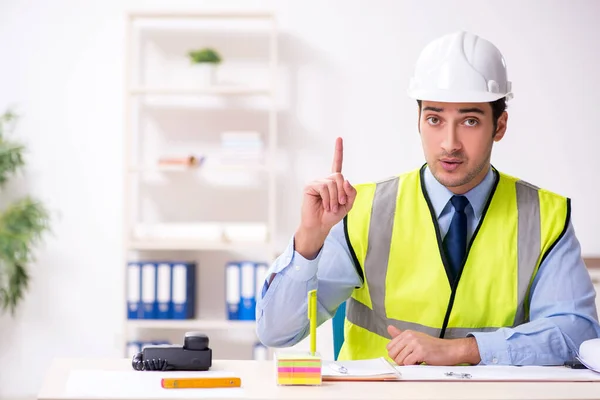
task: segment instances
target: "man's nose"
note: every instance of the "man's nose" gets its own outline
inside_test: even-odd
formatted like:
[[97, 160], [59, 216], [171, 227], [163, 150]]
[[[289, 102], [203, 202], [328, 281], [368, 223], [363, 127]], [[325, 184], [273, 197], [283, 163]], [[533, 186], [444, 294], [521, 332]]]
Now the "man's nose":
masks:
[[441, 145], [442, 149], [447, 153], [453, 153], [461, 149], [461, 144], [458, 138], [457, 130], [454, 125], [447, 125], [446, 131], [444, 133], [444, 139]]

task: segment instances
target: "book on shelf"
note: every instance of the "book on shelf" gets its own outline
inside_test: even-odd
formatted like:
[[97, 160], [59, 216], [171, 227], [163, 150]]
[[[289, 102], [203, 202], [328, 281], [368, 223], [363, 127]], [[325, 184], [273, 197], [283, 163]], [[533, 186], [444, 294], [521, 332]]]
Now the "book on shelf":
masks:
[[173, 319], [178, 320], [195, 318], [196, 289], [196, 263], [185, 261], [152, 261], [143, 260], [129, 262], [127, 268], [127, 319], [159, 319], [164, 320]]

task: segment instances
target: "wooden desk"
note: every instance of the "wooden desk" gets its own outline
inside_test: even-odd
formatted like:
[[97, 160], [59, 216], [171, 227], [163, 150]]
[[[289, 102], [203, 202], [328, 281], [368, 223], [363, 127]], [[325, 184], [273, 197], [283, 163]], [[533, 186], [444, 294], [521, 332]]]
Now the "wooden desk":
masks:
[[[451, 382], [371, 382], [325, 382], [319, 387], [280, 387], [275, 384], [274, 365], [271, 361], [262, 362], [252, 361], [214, 361], [213, 369], [232, 371], [241, 377], [244, 390], [243, 399], [309, 399], [313, 400], [348, 399], [436, 399], [444, 400], [465, 399], [600, 399], [600, 382], [596, 383], [585, 382], [579, 383], [515, 383]], [[56, 359], [46, 375], [42, 388], [38, 396], [38, 400], [66, 400], [65, 387], [70, 371], [80, 369], [131, 370], [130, 360], [124, 359], [97, 360], [87, 359]], [[176, 390], [167, 390], [165, 394], [164, 400], [176, 399], [177, 394]], [[218, 396], [221, 400], [229, 398]], [[132, 400], [127, 397], [122, 400]]]

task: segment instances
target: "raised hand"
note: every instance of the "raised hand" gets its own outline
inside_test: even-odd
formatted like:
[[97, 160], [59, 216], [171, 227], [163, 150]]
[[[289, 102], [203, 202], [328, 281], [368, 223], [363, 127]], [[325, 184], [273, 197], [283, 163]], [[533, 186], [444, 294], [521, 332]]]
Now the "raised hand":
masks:
[[337, 138], [335, 145], [331, 174], [326, 178], [314, 181], [307, 185], [304, 190], [301, 218], [301, 224], [295, 236], [295, 249], [306, 258], [311, 259], [315, 257], [332, 227], [344, 218], [353, 206], [356, 196], [356, 189], [342, 176], [343, 152], [343, 143], [342, 138]]

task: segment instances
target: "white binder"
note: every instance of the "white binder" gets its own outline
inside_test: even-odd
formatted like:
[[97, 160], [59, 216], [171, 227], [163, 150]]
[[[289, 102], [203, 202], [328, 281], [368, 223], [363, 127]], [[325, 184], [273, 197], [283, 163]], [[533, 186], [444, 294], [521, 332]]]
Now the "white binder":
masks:
[[172, 319], [171, 301], [172, 303], [171, 296], [171, 265], [168, 263], [159, 263], [157, 267], [157, 301], [158, 305], [157, 316], [158, 319]]
[[240, 265], [234, 262], [229, 262], [226, 267], [226, 299], [227, 315], [229, 320], [239, 320], [240, 298]]
[[256, 286], [255, 279], [255, 265], [253, 262], [245, 261], [241, 263], [241, 288], [240, 315], [240, 320], [255, 320], [255, 290]]
[[189, 262], [178, 262], [172, 264], [172, 279], [173, 289], [172, 293], [173, 315], [173, 319], [189, 319], [194, 317], [195, 313], [196, 285], [196, 271], [195, 273], [196, 265], [197, 264]]
[[136, 319], [140, 318], [141, 306], [141, 272], [139, 264], [135, 263], [129, 263], [127, 271], [127, 313], [128, 319]]
[[152, 319], [156, 318], [156, 267], [154, 263], [144, 263], [142, 266], [142, 319]]
[[255, 293], [255, 299], [257, 303], [262, 297], [262, 291], [265, 284], [266, 277], [268, 269], [267, 265], [264, 263], [260, 263], [256, 265], [255, 274], [255, 280], [256, 284]]

